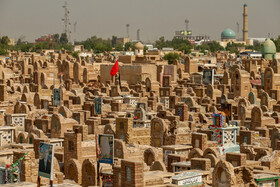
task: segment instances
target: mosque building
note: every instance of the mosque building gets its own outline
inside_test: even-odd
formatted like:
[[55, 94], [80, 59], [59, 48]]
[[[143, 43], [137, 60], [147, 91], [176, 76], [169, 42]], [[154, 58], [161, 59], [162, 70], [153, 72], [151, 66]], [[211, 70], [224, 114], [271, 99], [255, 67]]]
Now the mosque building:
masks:
[[264, 59], [269, 60], [276, 59], [276, 47], [273, 41], [269, 39], [268, 39], [263, 43], [262, 50], [262, 54]]
[[221, 34], [221, 41], [219, 42], [221, 46], [226, 47], [228, 43], [238, 43], [246, 45], [246, 42], [244, 41], [237, 41], [236, 38], [236, 34], [232, 29], [228, 28], [224, 30]]

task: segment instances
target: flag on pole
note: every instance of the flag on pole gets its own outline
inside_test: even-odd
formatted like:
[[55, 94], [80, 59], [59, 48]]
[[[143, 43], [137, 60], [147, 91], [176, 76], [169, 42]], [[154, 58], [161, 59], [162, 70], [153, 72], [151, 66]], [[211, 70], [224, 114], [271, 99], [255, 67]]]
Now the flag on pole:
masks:
[[119, 73], [119, 78], [118, 76], [119, 80], [119, 84], [121, 90], [122, 89], [121, 85], [120, 72]]
[[117, 60], [111, 70], [110, 73], [111, 76], [115, 76], [119, 70], [119, 67], [118, 60]]

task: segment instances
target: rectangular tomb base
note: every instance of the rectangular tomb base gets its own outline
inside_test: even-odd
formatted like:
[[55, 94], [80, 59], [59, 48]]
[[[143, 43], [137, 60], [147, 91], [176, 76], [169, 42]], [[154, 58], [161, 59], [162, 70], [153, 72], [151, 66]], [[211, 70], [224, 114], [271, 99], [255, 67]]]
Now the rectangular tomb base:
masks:
[[180, 186], [188, 187], [191, 186], [199, 185], [203, 184], [202, 181], [202, 175], [201, 173], [193, 172], [186, 172], [184, 173], [183, 173], [176, 175], [172, 177], [172, 183], [177, 185]]
[[232, 145], [228, 145], [221, 147], [219, 147], [219, 152], [221, 155], [226, 153], [237, 152], [235, 153], [240, 153], [240, 146], [236, 144], [230, 144]]

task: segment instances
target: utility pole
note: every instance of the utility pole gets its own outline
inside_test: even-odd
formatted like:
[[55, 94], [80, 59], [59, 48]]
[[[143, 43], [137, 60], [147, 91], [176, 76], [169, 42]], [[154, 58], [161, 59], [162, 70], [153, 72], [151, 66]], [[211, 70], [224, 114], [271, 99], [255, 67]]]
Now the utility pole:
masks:
[[140, 29], [138, 29], [137, 32], [137, 40], [140, 41]]
[[237, 33], [239, 33], [239, 24], [240, 23], [236, 22], [237, 28]]
[[188, 25], [189, 27], [188, 23], [189, 25], [189, 20], [187, 19], [185, 20], [186, 26], [186, 31], [190, 30], [189, 29], [189, 28]]
[[68, 10], [67, 1], [66, 1], [63, 7], [64, 9], [64, 18], [62, 20], [64, 23], [64, 27], [63, 31], [67, 36], [69, 43], [71, 40], [71, 32], [69, 26], [71, 25], [69, 17], [70, 11]]
[[76, 41], [76, 30], [77, 22], [75, 22], [74, 25], [74, 45]]
[[127, 34], [127, 38], [129, 38], [129, 30], [130, 24], [126, 24]]

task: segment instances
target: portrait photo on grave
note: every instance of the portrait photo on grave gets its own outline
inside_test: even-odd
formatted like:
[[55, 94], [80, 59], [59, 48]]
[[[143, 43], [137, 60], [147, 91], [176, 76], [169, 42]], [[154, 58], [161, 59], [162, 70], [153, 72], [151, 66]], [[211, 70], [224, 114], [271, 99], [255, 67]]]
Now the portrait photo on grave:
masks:
[[203, 84], [207, 84], [205, 85], [209, 84], [213, 85], [214, 81], [214, 69], [205, 69], [207, 70], [203, 70]]
[[39, 167], [38, 176], [43, 176], [41, 177], [49, 178], [51, 181], [53, 178], [53, 166], [54, 150], [54, 146], [50, 144], [43, 143], [41, 142], [39, 146]]
[[96, 97], [98, 98], [94, 98], [94, 113], [97, 115], [101, 115], [102, 113], [102, 98], [100, 97]]
[[98, 141], [100, 150], [99, 161], [101, 163], [113, 164], [114, 158], [114, 136], [112, 135], [103, 134], [99, 134], [99, 136]]
[[232, 119], [232, 109], [231, 111], [232, 105], [230, 104], [221, 104], [222, 111], [225, 113], [226, 119], [226, 121], [229, 125], [229, 121], [233, 120]]
[[58, 89], [54, 88], [53, 91], [53, 105], [60, 106], [61, 100], [61, 91], [58, 87]]

